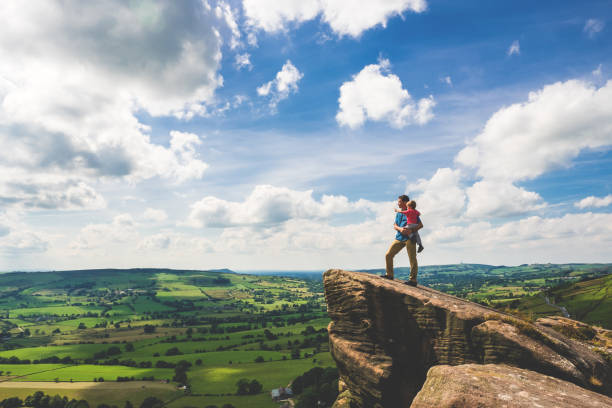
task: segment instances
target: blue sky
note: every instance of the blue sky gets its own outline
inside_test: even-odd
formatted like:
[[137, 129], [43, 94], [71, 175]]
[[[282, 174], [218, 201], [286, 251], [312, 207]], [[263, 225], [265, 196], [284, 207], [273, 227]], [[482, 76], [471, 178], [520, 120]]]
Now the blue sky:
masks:
[[307, 269], [380, 267], [392, 238], [393, 206], [397, 195], [406, 193], [416, 200], [424, 220], [422, 264], [465, 262], [512, 264], [539, 262], [609, 262], [612, 239], [612, 81], [612, 8], [609, 1], [469, 2], [406, 0], [355, 2], [325, 0], [279, 1], [270, 0], [157, 2], [151, 1], [122, 2], [110, 0], [91, 5], [78, 2], [4, 2], [0, 7], [3, 22], [0, 32], [0, 91], [0, 265], [2, 270], [113, 267], [149, 267], [263, 269]]

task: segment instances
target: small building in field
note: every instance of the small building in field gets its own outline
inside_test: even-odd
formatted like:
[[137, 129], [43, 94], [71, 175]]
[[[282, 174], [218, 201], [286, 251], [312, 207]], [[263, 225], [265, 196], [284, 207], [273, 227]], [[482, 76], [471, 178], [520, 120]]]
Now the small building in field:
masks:
[[271, 390], [271, 395], [272, 399], [276, 402], [289, 398], [291, 398], [293, 395], [291, 388], [287, 387], [279, 387], [279, 388]]

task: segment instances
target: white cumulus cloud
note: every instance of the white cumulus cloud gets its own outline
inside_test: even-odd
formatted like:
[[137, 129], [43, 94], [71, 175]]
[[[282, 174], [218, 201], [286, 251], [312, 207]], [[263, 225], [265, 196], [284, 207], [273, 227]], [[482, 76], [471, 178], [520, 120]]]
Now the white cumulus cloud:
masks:
[[544, 208], [545, 204], [539, 194], [525, 190], [510, 183], [499, 181], [485, 181], [477, 182], [467, 189], [468, 203], [466, 211], [466, 216], [475, 218], [482, 217], [506, 217], [516, 215], [520, 215]]
[[[218, 72], [221, 56], [220, 49], [221, 41], [215, 26], [216, 18], [208, 14], [200, 1], [169, 2], [155, 1], [142, 2], [102, 1], [93, 3], [52, 1], [25, 4], [1, 2], [0, 9], [6, 23], [0, 26], [0, 78], [0, 142], [4, 148], [0, 153], [0, 174], [20, 175], [18, 185], [0, 177], [0, 193], [4, 202], [14, 201], [29, 206], [71, 208], [83, 203], [84, 207], [100, 206], [102, 201], [92, 187], [92, 179], [124, 178], [136, 181], [158, 176], [179, 181], [201, 177], [205, 165], [190, 148], [173, 149], [151, 142], [150, 129], [139, 122], [134, 113], [140, 109], [152, 115], [174, 115], [185, 118], [206, 112], [206, 104], [214, 101], [214, 90], [223, 84]], [[60, 194], [62, 184], [72, 191]]]
[[[501, 108], [490, 117], [481, 133], [469, 142], [455, 157], [455, 162], [465, 170], [463, 184], [472, 183], [465, 188], [466, 205], [464, 215], [471, 219], [517, 216], [546, 208], [547, 204], [537, 192], [529, 191], [517, 184], [523, 181], [534, 179], [549, 171], [570, 166], [583, 149], [592, 149], [612, 145], [612, 80], [600, 87], [581, 80], [570, 80], [552, 84], [530, 93], [526, 101]], [[424, 192], [425, 204], [429, 200], [427, 192], [440, 176], [460, 175], [449, 169], [440, 169], [431, 180], [420, 180], [418, 184], [407, 186]], [[584, 199], [584, 207], [606, 202], [595, 198]], [[456, 197], [460, 197], [462, 187], [458, 185], [453, 189], [446, 187]], [[432, 201], [434, 207], [446, 208], [445, 204]], [[475, 182], [470, 175], [470, 169], [475, 171]]]
[[298, 90], [298, 84], [303, 75], [288, 59], [280, 71], [276, 75], [274, 79], [264, 84], [257, 88], [258, 95], [268, 97], [270, 98], [270, 108], [275, 109], [279, 101], [286, 99], [292, 93], [296, 93]]
[[250, 54], [246, 53], [242, 53], [244, 54], [237, 54], [235, 58], [235, 62], [236, 66], [239, 70], [243, 68], [246, 68], [250, 70], [252, 69], [252, 64], [250, 60]]
[[417, 202], [417, 208], [431, 219], [438, 219], [458, 218], [464, 209], [466, 200], [466, 194], [464, 189], [461, 185], [461, 175], [459, 170], [455, 170], [448, 168], [440, 168], [436, 172], [430, 179], [420, 179], [416, 183], [408, 185], [407, 193], [411, 195], [413, 191], [419, 192], [415, 199]]
[[340, 125], [355, 128], [362, 126], [367, 120], [388, 122], [393, 127], [402, 128], [409, 124], [417, 124], [422, 125], [430, 121], [434, 116], [432, 110], [435, 105], [433, 96], [421, 99], [417, 102], [413, 100], [408, 91], [404, 89], [400, 78], [390, 72], [390, 61], [383, 59], [377, 64], [367, 65], [349, 81], [342, 84], [340, 88], [339, 110], [335, 118]]
[[121, 214], [114, 217], [111, 223], [92, 224], [85, 226], [71, 243], [71, 248], [78, 250], [106, 250], [114, 245], [134, 241], [138, 235], [135, 222], [129, 214]]
[[299, 23], [314, 19], [320, 15], [322, 20], [329, 25], [334, 32], [341, 36], [347, 35], [357, 37], [367, 30], [378, 25], [385, 27], [389, 18], [399, 15], [405, 11], [419, 13], [426, 10], [427, 4], [425, 0], [373, 0], [357, 3], [347, 0], [243, 0], [243, 7], [250, 26], [270, 32], [286, 30], [290, 23]]
[[609, 206], [612, 202], [612, 194], [604, 197], [600, 197], [590, 196], [583, 199], [578, 202], [574, 203], [574, 206], [581, 209], [588, 208], [600, 208]]
[[515, 181], [532, 179], [552, 169], [569, 166], [571, 162], [583, 149], [600, 147], [612, 144], [612, 80], [599, 88], [590, 83], [578, 80], [569, 80], [548, 85], [540, 90], [530, 93], [527, 102], [514, 104], [499, 110], [488, 120], [483, 131], [458, 154], [456, 160], [460, 164], [477, 169], [477, 176], [487, 179]]
[[280, 224], [293, 219], [321, 219], [328, 218], [333, 215], [356, 211], [368, 210], [372, 211], [376, 210], [376, 206], [364, 200], [352, 203], [344, 196], [323, 195], [319, 201], [314, 198], [312, 190], [300, 191], [287, 188], [268, 185], [257, 185], [243, 202], [228, 201], [212, 196], [207, 196], [191, 205], [191, 210], [186, 224], [197, 227], [259, 226], [271, 226]]

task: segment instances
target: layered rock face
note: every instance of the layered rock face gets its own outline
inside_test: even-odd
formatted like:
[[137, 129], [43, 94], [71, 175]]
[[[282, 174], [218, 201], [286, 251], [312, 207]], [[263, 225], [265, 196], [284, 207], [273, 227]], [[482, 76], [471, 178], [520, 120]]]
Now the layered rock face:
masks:
[[[411, 287], [398, 281], [391, 281], [369, 274], [329, 269], [324, 275], [325, 293], [331, 322], [329, 326], [330, 348], [340, 373], [341, 392], [335, 407], [410, 407], [429, 376], [440, 376], [441, 368], [430, 370], [434, 366], [457, 366], [486, 365], [491, 370], [511, 366], [528, 370], [532, 378], [548, 376], [576, 384], [578, 389], [587, 389], [602, 394], [601, 398], [612, 405], [612, 400], [604, 395], [612, 396], [612, 369], [602, 356], [590, 350], [586, 345], [568, 338], [543, 325], [533, 324], [493, 310], [425, 287]], [[501, 406], [491, 401], [491, 405], [472, 405], [477, 406]], [[473, 406], [455, 404], [448, 407]]]

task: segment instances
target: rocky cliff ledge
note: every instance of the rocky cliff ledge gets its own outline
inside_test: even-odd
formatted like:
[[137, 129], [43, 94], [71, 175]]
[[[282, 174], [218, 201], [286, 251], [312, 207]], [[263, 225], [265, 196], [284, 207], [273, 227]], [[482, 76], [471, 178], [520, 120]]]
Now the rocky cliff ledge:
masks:
[[[539, 406], [576, 407], [576, 399], [587, 398], [593, 407], [612, 407], [612, 368], [602, 356], [581, 343], [570, 339], [543, 325], [535, 324], [496, 311], [425, 287], [411, 287], [399, 281], [390, 281], [371, 274], [329, 269], [324, 275], [325, 294], [331, 319], [329, 327], [330, 347], [340, 373], [341, 393], [334, 407], [368, 408], [373, 407], [393, 408], [414, 406], [459, 407], [525, 406], [512, 402], [512, 393], [531, 393], [537, 388], [520, 390], [521, 374], [531, 384], [549, 385], [548, 393], [558, 390], [559, 395], [543, 398]], [[451, 391], [455, 398], [432, 401], [432, 397], [440, 394], [444, 390]], [[479, 381], [489, 386], [487, 393], [479, 394], [474, 390]], [[464, 398], [455, 399], [460, 391]], [[580, 397], [576, 397], [576, 389], [581, 391]], [[479, 401], [470, 399], [478, 394]], [[568, 392], [563, 391], [564, 383]]]

